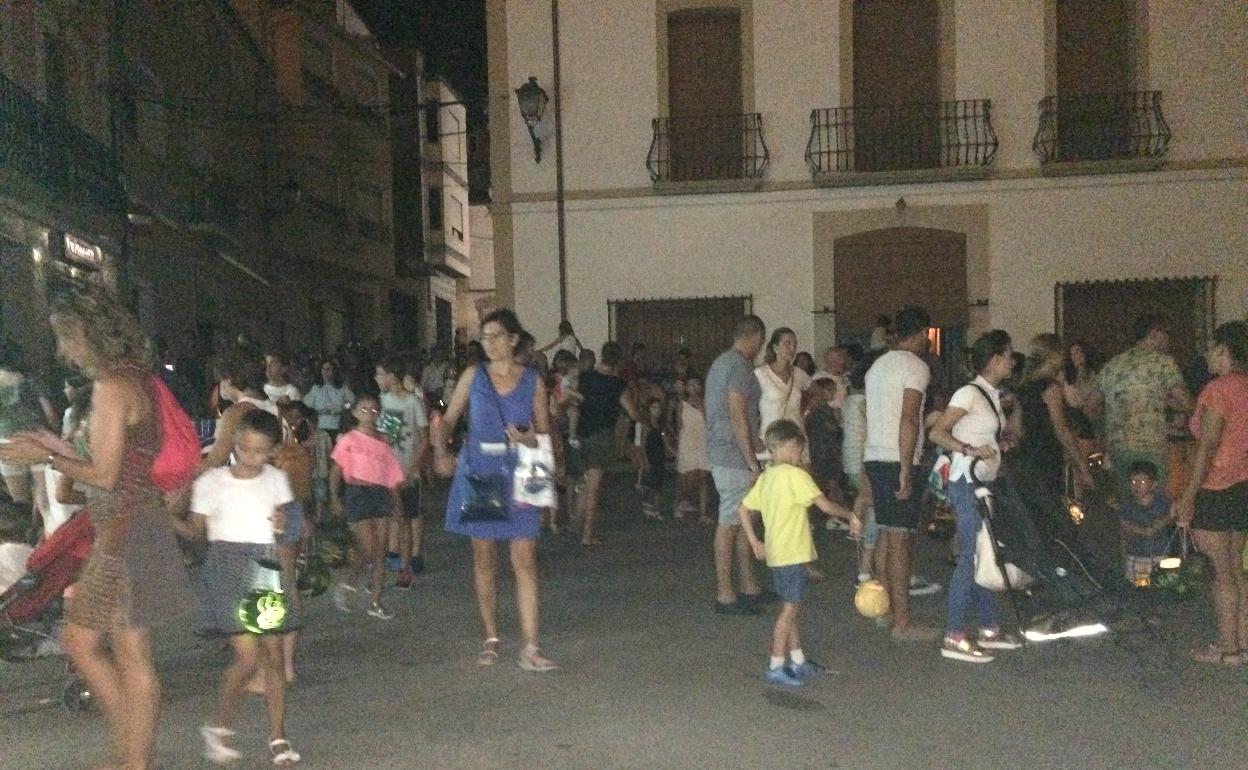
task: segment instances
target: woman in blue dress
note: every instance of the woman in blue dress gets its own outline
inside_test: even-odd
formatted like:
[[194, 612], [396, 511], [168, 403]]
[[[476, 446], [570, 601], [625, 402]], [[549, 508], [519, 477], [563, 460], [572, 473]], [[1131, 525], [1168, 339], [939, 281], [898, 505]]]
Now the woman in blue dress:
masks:
[[[480, 326], [484, 360], [467, 368], [459, 378], [443, 419], [431, 425], [436, 471], [442, 476], [454, 475], [448, 501], [445, 530], [472, 538], [474, 586], [486, 638], [476, 661], [482, 665], [492, 665], [498, 661], [500, 642], [497, 628], [496, 541], [507, 541], [516, 585], [517, 602], [524, 645], [517, 660], [522, 669], [540, 672], [553, 670], [557, 666], [542, 654], [537, 642], [539, 625], [536, 543], [539, 532], [539, 509], [511, 500], [511, 481], [516, 459], [515, 445], [537, 446], [537, 434], [549, 434], [548, 396], [537, 371], [521, 364], [515, 357], [523, 330], [514, 312], [504, 308], [487, 315]], [[469, 496], [469, 474], [504, 476], [508, 514], [500, 520], [463, 521], [463, 507]], [[467, 409], [469, 430], [458, 460], [448, 453], [449, 438]]]

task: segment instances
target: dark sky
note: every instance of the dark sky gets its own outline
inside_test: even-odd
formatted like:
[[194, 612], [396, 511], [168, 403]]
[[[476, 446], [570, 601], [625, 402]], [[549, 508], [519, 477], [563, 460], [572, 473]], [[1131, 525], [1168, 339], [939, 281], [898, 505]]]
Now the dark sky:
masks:
[[486, 42], [484, 0], [352, 0], [352, 4], [365, 20], [379, 41], [415, 45], [425, 53], [427, 74], [445, 76], [475, 112], [483, 108], [487, 91]]

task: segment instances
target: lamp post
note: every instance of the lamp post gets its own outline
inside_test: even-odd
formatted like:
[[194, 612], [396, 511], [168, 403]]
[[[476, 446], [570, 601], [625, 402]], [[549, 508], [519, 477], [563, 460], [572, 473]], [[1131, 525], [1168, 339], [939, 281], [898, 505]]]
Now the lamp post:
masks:
[[549, 98], [546, 92], [538, 83], [536, 77], [530, 76], [527, 82], [514, 90], [520, 111], [533, 143], [535, 162], [540, 163], [542, 146], [535, 129], [543, 117]]
[[[556, 173], [556, 200], [560, 321], [568, 320], [567, 296], [566, 241], [561, 99], [561, 65], [558, 0], [551, 0], [553, 85], [554, 93], [554, 126]], [[535, 162], [541, 162], [541, 143], [534, 128], [541, 120], [550, 97], [531, 75], [527, 82], [515, 90], [518, 105], [534, 146]]]

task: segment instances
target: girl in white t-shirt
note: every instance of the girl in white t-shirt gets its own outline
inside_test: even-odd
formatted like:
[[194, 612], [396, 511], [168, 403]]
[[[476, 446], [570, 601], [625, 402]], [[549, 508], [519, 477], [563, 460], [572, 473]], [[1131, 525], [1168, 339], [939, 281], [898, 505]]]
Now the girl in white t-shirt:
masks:
[[[278, 418], [267, 412], [256, 408], [240, 416], [234, 435], [233, 464], [208, 470], [196, 480], [193, 488], [189, 534], [208, 537], [209, 545], [204, 564], [205, 607], [212, 630], [229, 638], [235, 658], [224, 674], [218, 708], [213, 720], [200, 728], [206, 758], [219, 765], [241, 759], [241, 753], [230, 744], [235, 718], [248, 682], [262, 666], [269, 723], [268, 745], [274, 765], [289, 768], [301, 760], [284, 734], [286, 682], [281, 634], [250, 634], [239, 619], [239, 603], [260, 581], [276, 577], [286, 595], [294, 594], [286, 576], [261, 564], [261, 560], [274, 561], [276, 537], [284, 531], [285, 516], [281, 508], [294, 499], [286, 474], [269, 464], [283, 436]], [[288, 604], [284, 634], [300, 626], [295, 603]]]

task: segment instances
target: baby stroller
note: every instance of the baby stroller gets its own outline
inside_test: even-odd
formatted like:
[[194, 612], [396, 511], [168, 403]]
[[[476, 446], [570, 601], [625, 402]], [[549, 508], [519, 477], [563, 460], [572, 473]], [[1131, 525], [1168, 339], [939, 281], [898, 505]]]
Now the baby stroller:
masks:
[[1069, 516], [1065, 511], [1031, 511], [1007, 475], [990, 485], [979, 480], [975, 473], [976, 462], [970, 470], [981, 512], [1004, 589], [1012, 603], [1021, 633], [1032, 642], [1105, 633], [1109, 625], [1132, 609], [1134, 599], [1130, 586], [1118, 571], [1106, 564], [1104, 559], [1080, 542], [1076, 526], [1038, 528], [1037, 515], [1054, 518]]
[[[27, 573], [0, 595], [0, 660], [18, 661], [29, 657], [29, 651], [45, 641], [54, 640], [53, 625], [59, 618], [59, 600], [64, 591], [75, 581], [92, 547], [94, 532], [86, 512], [78, 512], [33, 550], [26, 563]], [[62, 704], [71, 711], [82, 711], [89, 707], [93, 695], [67, 665], [66, 682], [61, 695]]]

